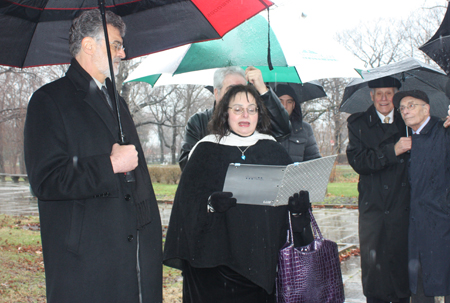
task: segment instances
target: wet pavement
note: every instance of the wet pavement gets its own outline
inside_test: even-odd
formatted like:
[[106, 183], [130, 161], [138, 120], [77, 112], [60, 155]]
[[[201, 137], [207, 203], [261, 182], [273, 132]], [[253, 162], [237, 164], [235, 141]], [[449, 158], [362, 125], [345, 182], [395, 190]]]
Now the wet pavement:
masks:
[[[358, 212], [356, 209], [336, 208], [314, 208], [313, 213], [324, 237], [337, 242], [340, 251], [346, 249], [359, 247], [358, 234]], [[33, 198], [30, 192], [28, 183], [22, 182], [17, 183], [7, 182], [0, 182], [0, 213], [11, 215], [38, 215], [37, 199]], [[345, 291], [346, 303], [364, 303], [366, 298], [362, 295], [360, 261], [359, 256], [352, 256], [341, 263], [341, 267]], [[171, 203], [160, 203], [160, 211], [163, 224], [167, 224], [170, 215]]]

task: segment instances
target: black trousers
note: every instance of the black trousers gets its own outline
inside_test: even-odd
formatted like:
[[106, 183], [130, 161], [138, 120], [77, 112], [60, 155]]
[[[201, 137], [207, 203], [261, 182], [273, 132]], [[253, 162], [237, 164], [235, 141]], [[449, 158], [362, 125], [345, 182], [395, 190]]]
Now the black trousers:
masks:
[[221, 266], [212, 268], [199, 268], [191, 267], [186, 261], [183, 267], [183, 303], [276, 303], [276, 297], [275, 290], [269, 295], [265, 290], [229, 268], [225, 266]]

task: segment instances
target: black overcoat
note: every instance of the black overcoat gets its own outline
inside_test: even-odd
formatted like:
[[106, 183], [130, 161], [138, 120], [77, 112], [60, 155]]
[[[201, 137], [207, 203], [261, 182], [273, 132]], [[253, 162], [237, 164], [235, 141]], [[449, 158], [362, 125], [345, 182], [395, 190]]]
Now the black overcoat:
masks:
[[382, 124], [373, 105], [365, 112], [351, 115], [348, 120], [349, 140], [347, 155], [349, 163], [360, 176], [358, 185], [359, 197], [359, 232], [361, 256], [362, 280], [364, 295], [390, 302], [409, 295], [407, 250], [410, 192], [407, 169], [409, 153], [405, 153], [399, 156], [395, 156], [394, 145], [400, 138], [406, 136], [406, 127], [399, 113], [394, 110], [394, 124]]
[[443, 122], [436, 117], [432, 117], [419, 135], [412, 135], [412, 145], [409, 175], [411, 184], [411, 208], [409, 238], [410, 283], [412, 292], [417, 293], [417, 266], [419, 259], [422, 266], [424, 292], [426, 296], [450, 296], [450, 130], [443, 127]]
[[275, 283], [278, 254], [279, 250], [286, 241], [287, 227], [287, 206], [280, 206], [276, 207], [239, 204], [223, 213], [207, 213], [207, 199], [214, 192], [222, 191], [229, 163], [235, 163], [277, 165], [286, 165], [293, 162], [283, 147], [275, 141], [267, 140], [260, 140], [254, 145], [249, 147], [245, 153], [245, 162], [241, 158], [242, 152], [235, 146], [227, 146], [209, 142], [201, 142], [196, 148], [190, 158], [182, 174], [175, 198], [164, 250], [164, 261], [166, 265], [182, 269], [182, 260], [189, 262], [191, 266], [199, 268], [209, 268], [225, 265], [264, 289], [269, 293], [273, 292]]
[[[25, 128], [25, 157], [30, 184], [38, 199], [48, 302], [139, 302], [139, 292], [142, 296], [142, 302], [162, 302], [162, 242], [160, 216], [141, 146], [134, 124], [124, 100], [120, 98], [122, 122], [128, 141], [136, 146], [139, 154], [139, 166], [135, 169], [136, 183], [125, 183], [123, 174], [114, 174], [110, 159], [111, 146], [118, 141], [118, 125], [115, 116], [92, 78], [83, 69], [75, 59], [63, 78], [44, 86], [34, 93], [29, 104]], [[145, 202], [146, 224], [138, 227], [138, 217], [144, 212], [136, 210], [140, 202]], [[140, 276], [137, 271], [138, 264], [140, 268]]]

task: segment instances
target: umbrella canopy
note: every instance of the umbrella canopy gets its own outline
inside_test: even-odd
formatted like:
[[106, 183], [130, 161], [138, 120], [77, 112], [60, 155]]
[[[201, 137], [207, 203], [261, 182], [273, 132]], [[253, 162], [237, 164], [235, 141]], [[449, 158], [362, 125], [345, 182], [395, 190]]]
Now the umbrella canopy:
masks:
[[314, 80], [309, 82], [300, 84], [296, 83], [289, 83], [277, 82], [279, 83], [271, 82], [267, 84], [276, 92], [277, 85], [284, 84], [290, 86], [296, 94], [297, 102], [301, 103], [312, 100], [317, 98], [328, 97], [322, 85], [316, 80]]
[[252, 18], [228, 33], [220, 40], [197, 43], [180, 47], [148, 56], [134, 72], [127, 78], [126, 82], [135, 81], [143, 81], [154, 85], [162, 74], [176, 75], [188, 72], [230, 66], [255, 66], [262, 71], [264, 80], [268, 82], [289, 82], [300, 83], [323, 78], [346, 77], [354, 77], [358, 75], [353, 68], [359, 65], [350, 54], [345, 52], [346, 56], [338, 52], [339, 47], [329, 45], [329, 47], [315, 46], [314, 42], [303, 40], [293, 39], [287, 35], [292, 35], [292, 29], [282, 29], [283, 24], [272, 22], [270, 32], [270, 51], [273, 70], [268, 69], [268, 21], [263, 17], [259, 15]]
[[[105, 7], [122, 17], [127, 26], [127, 33], [124, 39], [128, 59], [171, 48], [189, 43], [220, 38], [229, 31], [262, 10], [273, 4], [267, 0], [167, 0], [163, 1], [145, 0], [105, 0]], [[15, 67], [26, 67], [70, 63], [71, 56], [68, 49], [68, 33], [73, 20], [82, 11], [99, 7], [98, 0], [74, 0], [66, 1], [58, 0], [36, 1], [26, 0], [9, 0], [0, 2], [0, 64]]]
[[432, 38], [419, 48], [421, 50], [429, 56], [433, 60], [448, 74], [450, 73], [450, 14], [449, 7], [447, 7], [447, 10], [443, 20], [439, 28]]
[[340, 111], [349, 113], [364, 112], [373, 102], [370, 97], [370, 90], [368, 86], [368, 81], [388, 76], [394, 77], [400, 81], [402, 85], [399, 91], [404, 91], [416, 89], [424, 91], [428, 96], [430, 100], [431, 110], [431, 115], [441, 117], [446, 117], [448, 108], [450, 101], [446, 93], [450, 86], [450, 78], [442, 71], [413, 58], [409, 58], [392, 64], [359, 72], [363, 79], [353, 79], [346, 87], [344, 93], [343, 100], [340, 106]]

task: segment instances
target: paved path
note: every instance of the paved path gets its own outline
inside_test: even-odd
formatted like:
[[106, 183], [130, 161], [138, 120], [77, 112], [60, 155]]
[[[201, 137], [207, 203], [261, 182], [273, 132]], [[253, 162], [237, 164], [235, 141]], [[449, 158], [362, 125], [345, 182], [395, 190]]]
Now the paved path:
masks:
[[[358, 214], [357, 210], [351, 209], [340, 209], [314, 208], [313, 213], [320, 227], [323, 236], [338, 243], [340, 250], [354, 246], [359, 246], [358, 237]], [[0, 182], [0, 213], [12, 215], [38, 215], [37, 201], [30, 193], [28, 184], [23, 182], [18, 183]], [[362, 293], [359, 257], [351, 257], [342, 263], [341, 267], [345, 289], [346, 303], [365, 303], [365, 298]], [[159, 205], [163, 224], [167, 224], [170, 215], [171, 205], [163, 203]]]

